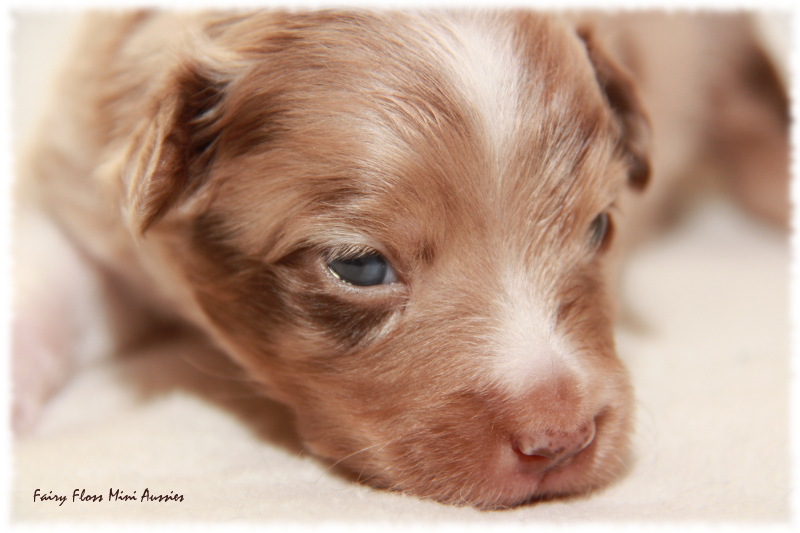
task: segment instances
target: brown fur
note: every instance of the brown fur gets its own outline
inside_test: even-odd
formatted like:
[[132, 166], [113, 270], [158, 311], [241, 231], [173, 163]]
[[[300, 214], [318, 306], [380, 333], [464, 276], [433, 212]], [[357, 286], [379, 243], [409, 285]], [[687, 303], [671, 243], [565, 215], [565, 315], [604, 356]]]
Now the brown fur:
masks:
[[[164, 313], [185, 318], [207, 333], [265, 387], [267, 393], [291, 407], [308, 449], [348, 468], [370, 483], [444, 501], [490, 507], [514, 505], [536, 497], [580, 493], [608, 484], [623, 469], [631, 420], [632, 394], [613, 342], [612, 257], [619, 253], [620, 207], [649, 183], [652, 131], [632, 70], [609, 52], [592, 27], [525, 12], [481, 14], [460, 13], [241, 13], [98, 15], [64, 89], [65, 104], [51, 122], [33, 169], [46, 208], [88, 257]], [[465, 28], [480, 27], [493, 39], [511, 41], [519, 68], [513, 121], [503, 146], [492, 143], [492, 127], [452, 71]], [[515, 365], [521, 349], [534, 361], [541, 355], [523, 328], [521, 341], [505, 331], [515, 308], [541, 314], [554, 328], [546, 335], [569, 344], [568, 364], [527, 377], [518, 391], [489, 369], [505, 356]], [[397, 271], [398, 283], [360, 288], [340, 282], [326, 267], [330, 260], [366, 250], [379, 251]], [[527, 438], [563, 451], [595, 430], [590, 446], [561, 462], [519, 452]], [[594, 217], [611, 208], [613, 232], [595, 249], [589, 242]]]

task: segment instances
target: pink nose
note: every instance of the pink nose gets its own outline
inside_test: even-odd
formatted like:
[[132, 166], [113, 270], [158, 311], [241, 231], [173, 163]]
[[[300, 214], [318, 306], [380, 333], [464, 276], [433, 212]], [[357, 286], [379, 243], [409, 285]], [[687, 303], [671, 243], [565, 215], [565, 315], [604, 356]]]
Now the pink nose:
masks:
[[590, 421], [576, 431], [566, 431], [550, 430], [530, 433], [518, 436], [514, 442], [513, 447], [517, 455], [523, 462], [532, 464], [543, 470], [548, 470], [567, 465], [579, 453], [591, 444], [595, 436], [596, 426], [594, 421]]

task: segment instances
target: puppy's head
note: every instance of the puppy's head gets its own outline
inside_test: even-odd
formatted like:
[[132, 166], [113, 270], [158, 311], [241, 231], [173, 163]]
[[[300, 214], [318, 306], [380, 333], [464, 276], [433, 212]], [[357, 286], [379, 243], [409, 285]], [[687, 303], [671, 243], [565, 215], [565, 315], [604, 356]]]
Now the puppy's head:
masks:
[[614, 352], [611, 305], [605, 285], [621, 193], [646, 182], [643, 120], [629, 82], [599, 48], [557, 21], [531, 14], [438, 14], [422, 17], [398, 13], [307, 13], [245, 17], [209, 28], [217, 45], [235, 53], [245, 67], [226, 75], [195, 58], [178, 71], [163, 97], [164, 127], [149, 139], [131, 186], [134, 221], [149, 239], [169, 243], [165, 252], [192, 290], [214, 336], [274, 397], [290, 405], [309, 449], [354, 471], [363, 481], [445, 501], [489, 507], [513, 505], [538, 497], [585, 492], [609, 482], [621, 469], [629, 430], [631, 396], [625, 372]]

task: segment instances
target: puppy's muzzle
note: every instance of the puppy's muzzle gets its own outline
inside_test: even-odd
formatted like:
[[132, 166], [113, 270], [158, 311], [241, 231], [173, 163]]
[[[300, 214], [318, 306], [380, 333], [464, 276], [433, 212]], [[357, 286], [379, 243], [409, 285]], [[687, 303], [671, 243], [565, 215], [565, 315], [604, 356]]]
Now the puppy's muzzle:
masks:
[[596, 433], [596, 423], [594, 419], [582, 425], [577, 431], [564, 431], [549, 429], [525, 432], [514, 437], [512, 441], [512, 447], [519, 461], [527, 468], [531, 468], [542, 473], [569, 465], [577, 455], [590, 446], [594, 440]]

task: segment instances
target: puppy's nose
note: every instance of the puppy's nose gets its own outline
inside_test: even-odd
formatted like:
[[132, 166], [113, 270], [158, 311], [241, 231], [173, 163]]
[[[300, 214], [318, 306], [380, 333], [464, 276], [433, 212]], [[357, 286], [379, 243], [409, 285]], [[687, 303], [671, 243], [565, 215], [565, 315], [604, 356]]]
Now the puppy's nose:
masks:
[[576, 455], [585, 449], [593, 442], [596, 432], [596, 426], [594, 421], [590, 421], [574, 431], [547, 430], [535, 432], [529, 432], [517, 436], [513, 444], [513, 448], [520, 460], [524, 463], [533, 465], [542, 470], [548, 470], [564, 466], [570, 463]]

